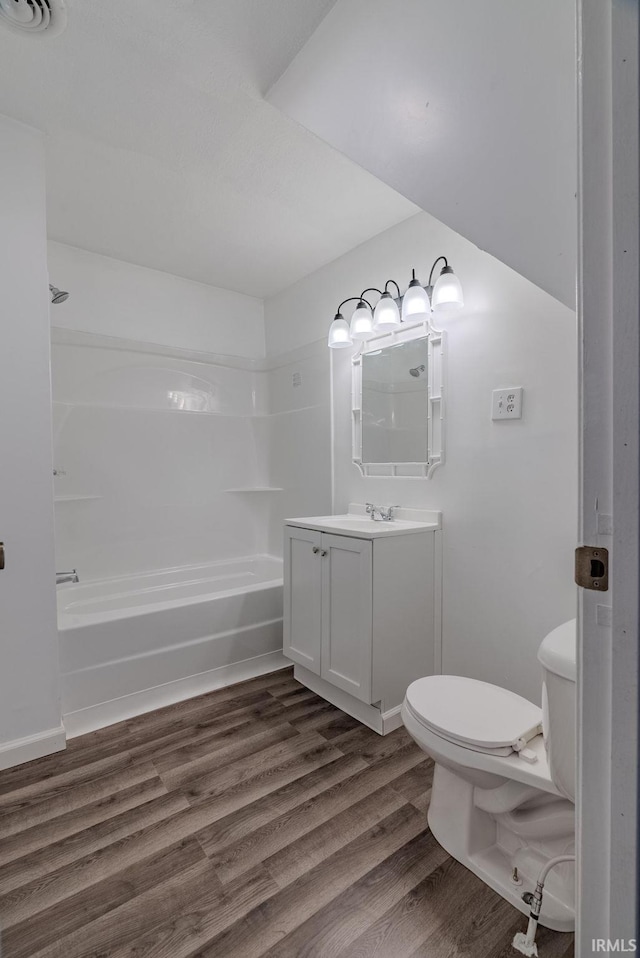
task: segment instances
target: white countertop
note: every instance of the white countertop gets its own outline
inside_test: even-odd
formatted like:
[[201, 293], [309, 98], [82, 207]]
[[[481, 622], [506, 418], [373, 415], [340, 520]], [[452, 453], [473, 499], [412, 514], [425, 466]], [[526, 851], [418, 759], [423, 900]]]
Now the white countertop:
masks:
[[346, 514], [330, 516], [299, 517], [284, 519], [287, 525], [335, 534], [367, 539], [435, 531], [441, 528], [441, 515], [437, 512], [428, 512], [420, 510], [397, 509], [393, 519], [389, 521], [373, 520], [364, 511], [364, 506], [350, 504], [350, 512]]

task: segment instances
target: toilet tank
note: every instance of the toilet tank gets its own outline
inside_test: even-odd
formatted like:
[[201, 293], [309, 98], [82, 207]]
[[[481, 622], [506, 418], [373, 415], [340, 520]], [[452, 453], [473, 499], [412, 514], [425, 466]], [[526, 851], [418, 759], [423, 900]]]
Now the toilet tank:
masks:
[[558, 627], [546, 636], [539, 649], [538, 657], [543, 669], [543, 731], [552, 780], [561, 793], [571, 801], [575, 800], [576, 741], [576, 620], [573, 619]]

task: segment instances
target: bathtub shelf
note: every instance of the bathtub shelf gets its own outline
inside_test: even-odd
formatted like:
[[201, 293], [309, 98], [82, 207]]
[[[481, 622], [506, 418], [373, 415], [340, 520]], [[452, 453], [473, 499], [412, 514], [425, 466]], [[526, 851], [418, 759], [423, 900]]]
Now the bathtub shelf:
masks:
[[95, 500], [101, 499], [103, 497], [100, 495], [83, 495], [68, 494], [64, 495], [54, 495], [54, 502], [68, 502], [72, 501]]
[[282, 487], [255, 486], [256, 487], [241, 487], [225, 489], [223, 492], [230, 493], [254, 493], [277, 492], [285, 491]]

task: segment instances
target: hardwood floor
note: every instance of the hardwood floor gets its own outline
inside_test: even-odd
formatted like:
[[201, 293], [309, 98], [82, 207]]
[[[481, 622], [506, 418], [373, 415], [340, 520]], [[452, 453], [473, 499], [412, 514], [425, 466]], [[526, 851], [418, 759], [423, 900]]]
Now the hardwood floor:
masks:
[[[508, 958], [514, 931], [525, 928], [526, 920], [438, 846], [425, 824], [433, 765], [401, 729], [383, 739], [299, 685], [288, 670], [252, 680], [71, 740], [67, 751], [0, 773], [0, 908], [1, 958], [306, 958]], [[539, 929], [539, 949], [543, 958], [567, 958], [573, 954], [572, 937]]]

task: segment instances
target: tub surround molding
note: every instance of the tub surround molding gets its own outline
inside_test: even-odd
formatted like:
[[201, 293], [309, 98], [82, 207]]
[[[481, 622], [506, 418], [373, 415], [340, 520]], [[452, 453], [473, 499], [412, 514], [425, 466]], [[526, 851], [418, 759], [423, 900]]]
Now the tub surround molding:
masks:
[[325, 357], [327, 351], [325, 338], [317, 340], [314, 340], [296, 348], [280, 353], [269, 355], [263, 361], [265, 371], [272, 371], [307, 360], [317, 358], [318, 356]]
[[324, 340], [316, 340], [295, 349], [272, 356], [249, 358], [226, 354], [168, 346], [161, 344], [69, 329], [51, 325], [51, 343], [57, 345], [133, 352], [167, 357], [192, 362], [256, 372], [267, 372], [315, 357], [325, 351], [326, 347]]
[[0, 745], [0, 770], [7, 769], [45, 756], [56, 752], [63, 751], [66, 747], [66, 733], [64, 723], [58, 726], [29, 736], [4, 743]]
[[224, 354], [211, 353], [207, 351], [195, 350], [149, 342], [134, 340], [101, 334], [69, 329], [52, 325], [51, 330], [51, 340], [54, 345], [81, 347], [142, 353], [163, 356], [182, 360], [251, 371], [260, 370], [265, 360], [260, 358], [249, 358]]

